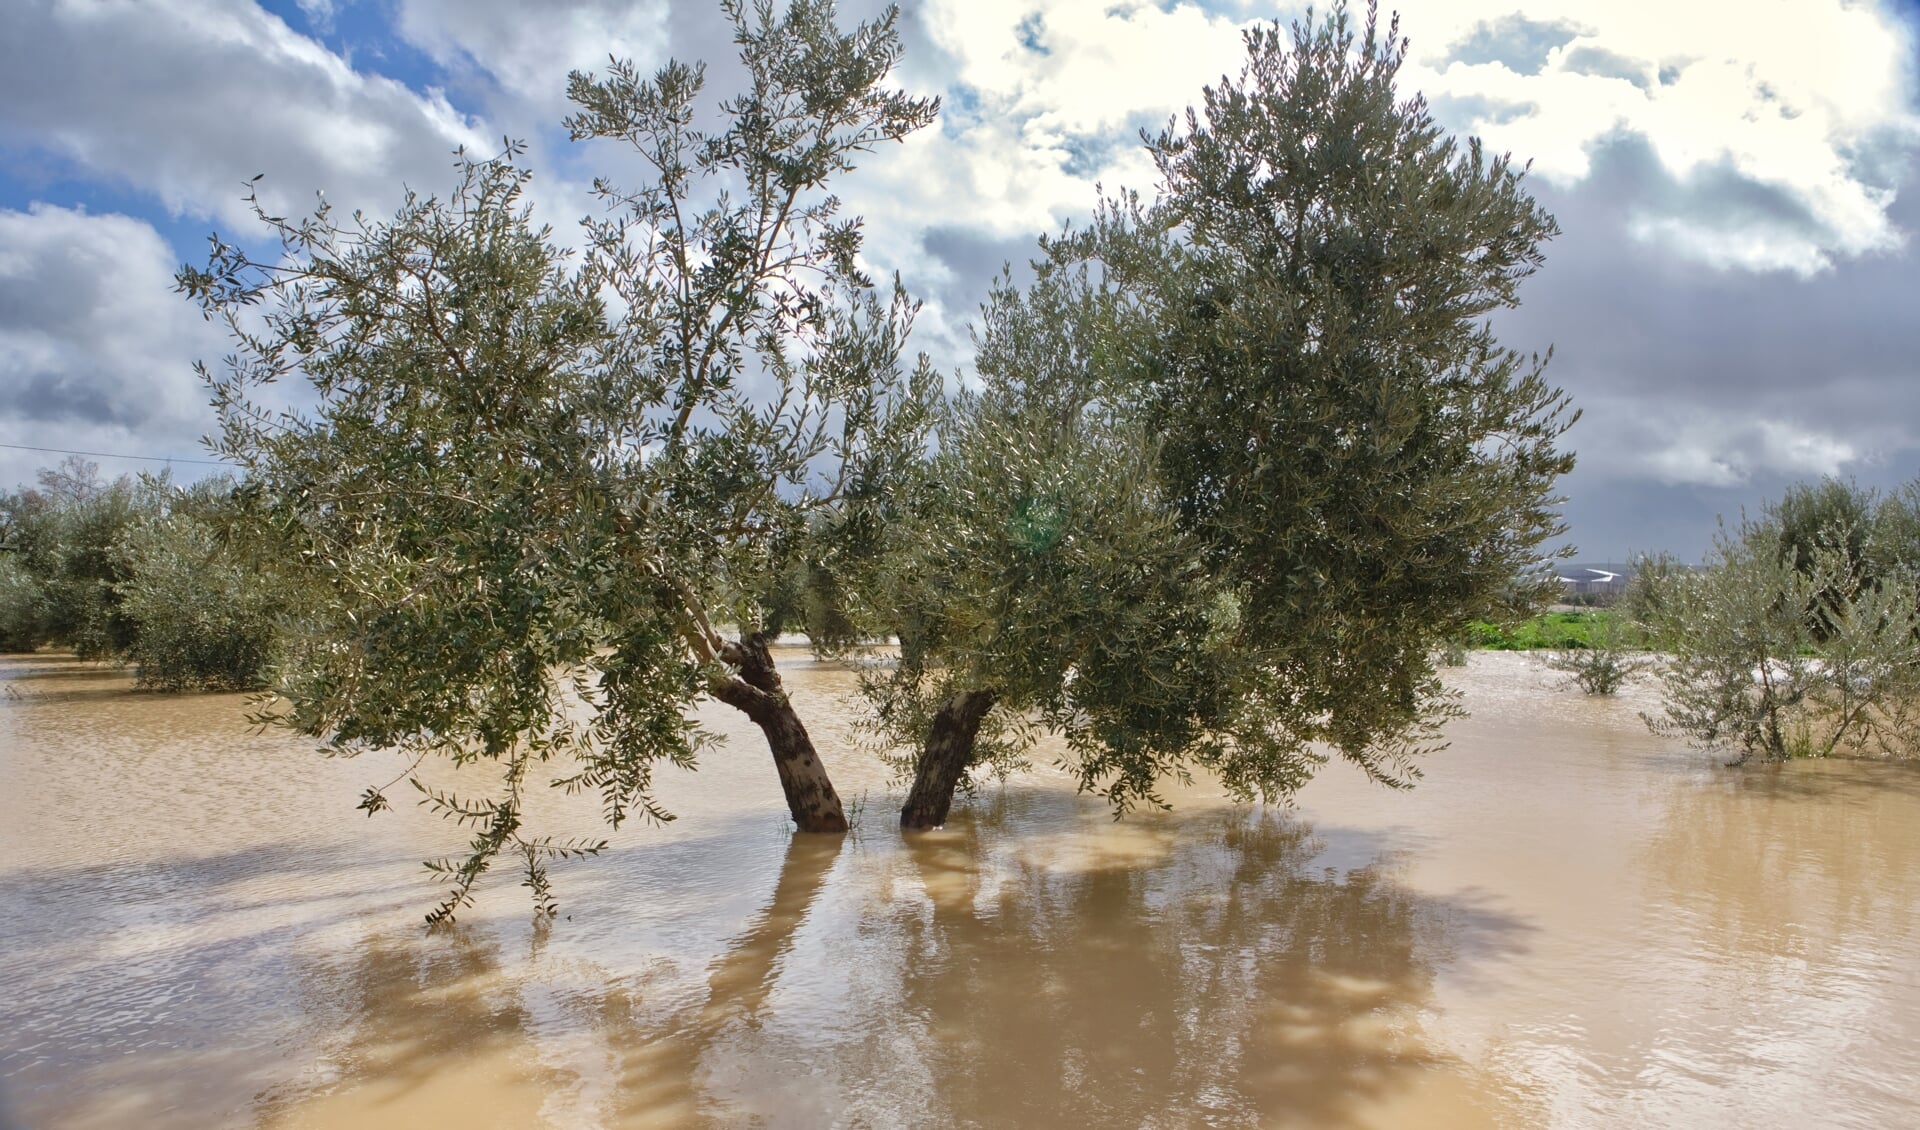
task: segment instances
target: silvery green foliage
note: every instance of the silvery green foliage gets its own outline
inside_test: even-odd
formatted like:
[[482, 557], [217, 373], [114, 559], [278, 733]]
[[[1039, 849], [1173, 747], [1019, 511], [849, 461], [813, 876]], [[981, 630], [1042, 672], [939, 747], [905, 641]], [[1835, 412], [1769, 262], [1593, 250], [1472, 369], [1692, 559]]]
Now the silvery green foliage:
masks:
[[45, 596], [43, 587], [12, 552], [0, 552], [0, 652], [27, 652], [35, 650], [41, 643], [41, 626], [46, 620]]
[[1614, 694], [1636, 676], [1653, 668], [1656, 661], [1645, 649], [1629, 621], [1616, 615], [1590, 620], [1585, 644], [1551, 653], [1545, 660], [1551, 669], [1567, 674], [1570, 683], [1589, 695], [1607, 696]]
[[1781, 523], [1771, 514], [1720, 534], [1704, 569], [1650, 575], [1655, 636], [1669, 652], [1660, 674], [1666, 700], [1662, 714], [1646, 716], [1654, 731], [1679, 735], [1697, 747], [1733, 750], [1740, 759], [1827, 755], [1839, 749], [1911, 756], [1920, 741], [1920, 607], [1916, 607], [1916, 577], [1904, 568], [1870, 581], [1844, 530], [1835, 529], [1799, 551], [1783, 541]]
[[[1557, 232], [1507, 161], [1445, 136], [1418, 97], [1403, 100], [1393, 84], [1405, 47], [1369, 17], [1358, 31], [1340, 4], [1321, 20], [1248, 32], [1246, 66], [1148, 144], [1164, 188], [1150, 205], [1125, 194], [1106, 203], [1090, 229], [1044, 242], [1040, 277], [1026, 300], [1002, 292], [989, 307], [980, 368], [989, 390], [1045, 403], [1031, 390], [1076, 385], [1068, 403], [1087, 407], [1007, 429], [1068, 446], [1034, 464], [1079, 463], [1072, 484], [1113, 528], [1083, 535], [1154, 584], [1133, 588], [1086, 568], [1087, 583], [1034, 605], [1010, 598], [1021, 586], [950, 586], [968, 602], [978, 639], [1004, 642], [1010, 656], [944, 665], [990, 681], [1028, 670], [1044, 672], [1061, 704], [1109, 687], [1166, 687], [1165, 709], [1146, 711], [1152, 723], [1075, 746], [1084, 782], [1106, 781], [1116, 800], [1149, 795], [1152, 777], [1190, 763], [1210, 766], [1238, 795], [1285, 797], [1335, 752], [1384, 784], [1407, 785], [1458, 705], [1434, 675], [1434, 653], [1478, 617], [1525, 614], [1555, 588], [1540, 547], [1562, 531], [1553, 485], [1573, 460], [1556, 443], [1574, 418], [1566, 397], [1543, 379], [1544, 360], [1501, 348], [1485, 321], [1542, 262], [1541, 245]], [[1064, 650], [1104, 638], [1104, 611], [1122, 628], [1114, 654], [1149, 667], [1095, 681]], [[967, 516], [1012, 548], [1020, 508], [1055, 488], [1038, 481]], [[1022, 476], [1023, 449], [1009, 441], [987, 459]], [[1049, 627], [1024, 644], [1027, 620]]]
[[123, 612], [117, 585], [128, 576], [116, 549], [130, 527], [155, 510], [165, 480], [140, 481], [124, 476], [110, 482], [100, 478], [97, 464], [71, 456], [58, 467], [38, 473], [38, 486], [0, 496], [0, 545], [7, 547], [0, 563], [0, 649], [28, 651], [47, 645], [71, 648], [83, 659], [111, 659], [122, 655], [135, 637], [136, 625]]
[[1667, 601], [1678, 580], [1693, 571], [1674, 554], [1663, 551], [1639, 556], [1633, 563], [1633, 575], [1621, 597], [1617, 613], [1632, 625], [1634, 631], [1650, 650], [1663, 651], [1672, 649], [1665, 633], [1673, 622], [1668, 614]]
[[[600, 849], [604, 841], [538, 837], [522, 827], [524, 793], [542, 782], [597, 793], [611, 826], [634, 814], [669, 820], [651, 793], [655, 765], [691, 766], [704, 739], [685, 715], [693, 699], [738, 680], [721, 627], [752, 633], [797, 533], [848, 498], [876, 491], [894, 463], [913, 454], [937, 376], [899, 364], [915, 304], [859, 273], [860, 222], [842, 216], [826, 185], [869, 150], [927, 124], [938, 107], [882, 85], [899, 54], [894, 11], [842, 35], [829, 3], [801, 0], [784, 11], [727, 3], [745, 69], [745, 89], [719, 104], [718, 128], [702, 128], [703, 69], [672, 61], [649, 78], [618, 62], [602, 76], [572, 75], [573, 137], [613, 140], [636, 150], [653, 178], [635, 190], [597, 183], [609, 214], [586, 225], [586, 253], [575, 257], [532, 221], [516, 146], [494, 160], [460, 157], [446, 197], [411, 196], [391, 219], [339, 218], [325, 207], [299, 221], [259, 213], [283, 252], [263, 262], [216, 238], [208, 267], [181, 272], [180, 288], [228, 325], [237, 347], [220, 374], [204, 369], [222, 422], [219, 453], [246, 468], [256, 519], [289, 547], [300, 582], [320, 594], [276, 672], [284, 722], [344, 753], [396, 748], [416, 767], [427, 757], [498, 765], [498, 784], [483, 796], [453, 795], [404, 770], [429, 807], [474, 832], [466, 855], [429, 863], [453, 888], [429, 920], [448, 920], [500, 853], [519, 857], [541, 910], [552, 913], [545, 860]], [[259, 388], [285, 379], [307, 382], [318, 402], [310, 412], [275, 414], [260, 406]], [[382, 786], [367, 790], [368, 813], [389, 805]]]
[[988, 691], [995, 701], [973, 751], [973, 762], [1003, 773], [1022, 764], [1034, 738], [1049, 730], [1064, 737], [1070, 771], [1121, 808], [1155, 802], [1158, 777], [1183, 771], [1196, 746], [1211, 740], [1205, 724], [1221, 689], [1207, 668], [1207, 641], [1233, 618], [1230, 599], [1206, 586], [1199, 549], [1181, 534], [1156, 482], [1152, 441], [1097, 396], [1093, 376], [1108, 370], [1100, 354], [1128, 348], [1124, 312], [1083, 273], [1045, 268], [1025, 293], [1003, 280], [987, 305], [978, 361], [980, 387], [956, 396], [939, 422], [937, 454], [892, 529], [889, 599], [898, 611], [899, 662], [877, 667], [865, 682], [884, 735], [899, 746], [918, 750], [940, 705], [967, 691]]
[[115, 548], [125, 579], [116, 585], [122, 613], [136, 628], [122, 657], [136, 665], [137, 685], [158, 690], [246, 690], [263, 686], [280, 633], [279, 621], [294, 614], [295, 595], [260, 558], [232, 540], [234, 481], [223, 475], [185, 488], [159, 490], [160, 506], [130, 525]]

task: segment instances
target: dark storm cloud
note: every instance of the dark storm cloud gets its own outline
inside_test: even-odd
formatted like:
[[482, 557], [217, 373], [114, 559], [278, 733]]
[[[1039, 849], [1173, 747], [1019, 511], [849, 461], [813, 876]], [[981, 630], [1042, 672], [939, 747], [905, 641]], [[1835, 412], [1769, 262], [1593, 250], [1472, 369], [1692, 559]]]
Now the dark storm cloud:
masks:
[[990, 285], [999, 277], [1004, 267], [1011, 267], [1016, 282], [1024, 284], [1032, 278], [1031, 262], [1039, 253], [1036, 231], [1032, 237], [1001, 237], [960, 226], [945, 226], [927, 230], [921, 243], [929, 258], [951, 271], [951, 280], [935, 288], [933, 294], [948, 308], [970, 317], [985, 298]]
[[132, 427], [146, 423], [152, 417], [148, 406], [122, 396], [118, 374], [99, 371], [86, 364], [84, 356], [42, 364], [35, 372], [11, 375], [8, 395], [12, 403], [11, 418], [36, 423], [63, 422], [118, 425]]
[[1751, 505], [1750, 513], [1758, 514], [1758, 500], [1779, 496], [1789, 479], [1772, 477], [1739, 489], [1664, 485], [1626, 480], [1589, 481], [1577, 473], [1570, 484], [1576, 493], [1570, 497], [1566, 512], [1572, 528], [1566, 541], [1580, 561], [1630, 562], [1643, 555], [1668, 551], [1693, 564], [1703, 561], [1723, 517], [1732, 527], [1738, 524], [1742, 507]]
[[[1920, 320], [1912, 316], [1913, 295], [1920, 292], [1920, 268], [1911, 249], [1841, 260], [1815, 276], [1716, 268], [1634, 237], [1634, 217], [1651, 208], [1678, 209], [1689, 222], [1712, 222], [1714, 211], [1813, 232], [1819, 226], [1763, 186], [1739, 185], [1725, 175], [1707, 185], [1678, 183], [1638, 140], [1620, 139], [1596, 151], [1592, 174], [1573, 189], [1534, 183], [1533, 192], [1558, 218], [1564, 233], [1549, 247], [1547, 265], [1522, 291], [1523, 306], [1497, 319], [1504, 341], [1521, 348], [1557, 347], [1550, 374], [1587, 414], [1569, 437], [1582, 462], [1566, 484], [1573, 541], [1596, 554], [1665, 547], [1695, 557], [1711, 538], [1713, 513], [1733, 513], [1777, 495], [1786, 483], [1834, 468], [1870, 484], [1893, 484], [1920, 474]], [[1920, 218], [1918, 202], [1902, 197], [1889, 212], [1897, 227], [1911, 232]]]
[[1500, 63], [1516, 73], [1530, 75], [1543, 71], [1551, 51], [1570, 42], [1580, 34], [1579, 29], [1569, 23], [1533, 21], [1515, 13], [1496, 20], [1478, 22], [1468, 36], [1452, 45], [1445, 54], [1450, 60], [1469, 64]]
[[[1527, 285], [1516, 327], [1584, 341], [1582, 356], [1605, 366], [1616, 386], [1649, 393], [1674, 387], [1676, 374], [1689, 375], [1680, 385], [1715, 395], [1736, 388], [1748, 400], [1797, 390], [1810, 375], [1828, 383], [1853, 375], [1881, 378], [1909, 374], [1920, 351], [1920, 327], [1908, 316], [1915, 279], [1920, 279], [1910, 250], [1844, 260], [1817, 276], [1724, 269], [1674, 255], [1631, 236], [1635, 219], [1650, 212], [1690, 223], [1714, 223], [1716, 211], [1734, 214], [1747, 224], [1772, 223], [1808, 236], [1822, 234], [1820, 225], [1782, 194], [1722, 170], [1684, 185], [1668, 174], [1639, 139], [1620, 139], [1596, 150], [1592, 175], [1570, 190], [1535, 181], [1531, 189], [1558, 219], [1564, 233], [1548, 247], [1548, 266]], [[1916, 218], [1912, 199], [1900, 199], [1891, 216], [1904, 229]]]

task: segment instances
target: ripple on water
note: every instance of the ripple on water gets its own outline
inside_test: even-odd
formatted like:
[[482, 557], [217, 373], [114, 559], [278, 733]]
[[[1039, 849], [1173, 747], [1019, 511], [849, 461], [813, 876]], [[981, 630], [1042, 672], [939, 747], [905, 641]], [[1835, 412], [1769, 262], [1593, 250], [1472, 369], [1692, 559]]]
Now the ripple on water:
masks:
[[[1116, 821], [1050, 768], [981, 791], [944, 832], [901, 838], [885, 769], [848, 753], [850, 677], [834, 666], [788, 663], [785, 675], [847, 795], [868, 794], [864, 827], [848, 839], [792, 837], [756, 734], [723, 711], [705, 715], [723, 739], [696, 774], [667, 774], [659, 792], [681, 821], [619, 832], [607, 857], [555, 870], [564, 917], [536, 928], [510, 876], [498, 875], [457, 929], [427, 936], [415, 924], [436, 896], [417, 860], [457, 849], [462, 835], [410, 808], [369, 821], [352, 812], [359, 790], [395, 771], [381, 759], [326, 760], [306, 741], [248, 730], [237, 697], [131, 694], [122, 674], [57, 659], [1, 659], [0, 863], [0, 1081], [28, 1126], [777, 1125], [1329, 1125], [1920, 1125], [1910, 1064], [1919, 1061], [1920, 778], [1906, 767], [1844, 763], [1736, 771], [1647, 735], [1648, 690], [1600, 701], [1562, 691], [1522, 656], [1480, 653], [1448, 676], [1472, 711], [1411, 793], [1382, 791], [1336, 763], [1287, 810], [1229, 805], [1207, 782], [1169, 792], [1176, 809]], [[537, 818], [590, 831], [594, 806], [543, 795]]]

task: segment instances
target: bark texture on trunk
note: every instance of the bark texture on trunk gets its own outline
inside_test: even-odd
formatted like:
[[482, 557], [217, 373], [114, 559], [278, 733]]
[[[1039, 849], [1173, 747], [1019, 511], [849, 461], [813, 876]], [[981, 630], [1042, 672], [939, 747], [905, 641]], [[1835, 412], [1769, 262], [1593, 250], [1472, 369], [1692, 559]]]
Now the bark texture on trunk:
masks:
[[973, 760], [975, 741], [980, 725], [996, 700], [993, 691], [972, 689], [952, 696], [936, 711], [916, 767], [915, 779], [901, 813], [901, 828], [911, 830], [926, 830], [941, 827], [947, 819], [954, 791]]
[[716, 697], [744, 713], [764, 731], [791, 814], [799, 832], [836, 833], [849, 830], [842, 804], [798, 714], [792, 708], [776, 671], [765, 632], [754, 632], [726, 645], [720, 656], [735, 668], [736, 675], [713, 688]]

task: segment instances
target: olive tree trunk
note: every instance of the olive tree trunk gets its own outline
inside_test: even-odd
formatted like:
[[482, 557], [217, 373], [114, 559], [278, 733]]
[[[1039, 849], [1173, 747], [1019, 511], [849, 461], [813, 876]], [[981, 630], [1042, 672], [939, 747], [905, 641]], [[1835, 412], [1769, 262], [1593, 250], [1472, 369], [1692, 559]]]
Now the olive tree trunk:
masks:
[[806, 833], [841, 833], [849, 827], [839, 798], [803, 724], [784, 691], [764, 632], [754, 632], [727, 644], [720, 657], [735, 668], [735, 675], [714, 688], [715, 697], [745, 713], [764, 732], [796, 829]]
[[915, 778], [901, 813], [901, 828], [909, 830], [928, 830], [945, 824], [956, 788], [973, 760], [975, 741], [980, 725], [996, 700], [991, 690], [970, 690], [951, 696], [935, 713], [916, 766]]

